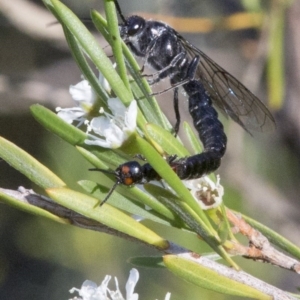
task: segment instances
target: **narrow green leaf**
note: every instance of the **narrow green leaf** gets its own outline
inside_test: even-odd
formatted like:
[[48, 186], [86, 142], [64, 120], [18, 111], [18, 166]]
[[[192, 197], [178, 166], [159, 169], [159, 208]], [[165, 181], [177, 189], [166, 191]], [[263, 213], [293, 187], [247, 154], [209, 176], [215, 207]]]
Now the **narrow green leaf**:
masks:
[[35, 119], [42, 125], [47, 129], [56, 134], [63, 139], [69, 143], [73, 145], [77, 145], [84, 144], [84, 140], [88, 137], [85, 133], [74, 126], [67, 123], [60, 118], [54, 113], [48, 109], [40, 105], [31, 105], [30, 109]]
[[267, 65], [267, 75], [268, 91], [269, 101], [270, 105], [273, 109], [278, 110], [282, 107], [284, 97], [285, 89], [285, 79], [284, 56], [284, 37], [285, 13], [285, 9], [286, 3], [282, 2], [281, 5], [274, 6], [270, 20], [271, 20], [270, 33], [270, 43], [269, 47], [270, 51], [268, 58]]
[[[135, 98], [136, 99], [138, 100], [138, 105], [146, 119], [148, 123], [156, 124], [163, 128], [170, 130], [172, 129], [172, 127], [169, 122], [165, 117], [159, 107], [156, 101], [157, 100], [148, 100], [153, 98], [153, 96], [148, 96], [152, 93], [150, 91], [149, 94], [145, 94], [145, 91], [143, 91], [143, 83], [139, 83], [145, 79], [141, 79], [141, 78], [140, 74], [134, 74], [136, 75], [132, 76], [134, 80], [131, 81], [131, 88]], [[126, 63], [127, 67], [131, 75], [134, 71], [130, 69], [133, 68], [130, 66], [128, 62]], [[164, 121], [161, 120], [166, 120]]]
[[[113, 164], [114, 165], [117, 154], [110, 150], [106, 151], [103, 148], [95, 149], [96, 154], [91, 151], [91, 147], [89, 147], [90, 149], [88, 150], [82, 147], [78, 146], [76, 146], [76, 148], [83, 157], [97, 168], [104, 169], [108, 169], [108, 165], [102, 161], [101, 156], [104, 156], [106, 160], [110, 160]], [[99, 152], [98, 150], [104, 150], [103, 152]]]
[[247, 285], [234, 280], [227, 277], [218, 273], [217, 272], [190, 260], [186, 259], [173, 255], [167, 255], [162, 258], [166, 267], [173, 273], [177, 276], [186, 281], [194, 284], [203, 288], [215, 291], [220, 293], [243, 297], [245, 297], [263, 300], [271, 300], [272, 297], [254, 288]]
[[48, 9], [50, 5], [52, 8], [52, 5], [51, 0], [42, 0], [44, 4]]
[[93, 24], [94, 22], [95, 27], [102, 35], [109, 44], [110, 42], [110, 37], [107, 26], [108, 27], [106, 19], [97, 11], [94, 9], [92, 9], [91, 12], [91, 17]]
[[18, 147], [14, 144], [1, 137], [0, 138], [0, 157], [4, 160], [14, 168], [23, 174], [34, 183], [43, 188], [56, 187], [60, 187], [65, 186], [65, 183], [51, 171], [26, 152]]
[[157, 268], [165, 268], [164, 264], [163, 263], [163, 258], [160, 256], [146, 256], [144, 257], [133, 257], [127, 260], [127, 262], [138, 267]]
[[[108, 201], [109, 204], [122, 210], [128, 212], [132, 215], [140, 216], [144, 219], [148, 219], [155, 222], [166, 225], [170, 225], [169, 221], [161, 217], [152, 210], [146, 209], [145, 205], [136, 201], [129, 200], [124, 194], [120, 194], [116, 191], [113, 192]], [[107, 195], [109, 189], [105, 188], [103, 192], [99, 188], [103, 186], [107, 186], [105, 185], [102, 178], [100, 185], [95, 183], [91, 181], [85, 180], [79, 181], [78, 184], [86, 191], [91, 194], [95, 197], [101, 202]], [[112, 187], [112, 181], [109, 186]], [[173, 220], [175, 219], [172, 213]]]
[[67, 220], [63, 218], [61, 218], [43, 209], [31, 204], [20, 201], [20, 199], [12, 194], [13, 191], [9, 193], [7, 190], [1, 189], [0, 190], [0, 196], [1, 202], [5, 203], [11, 206], [26, 212], [34, 215], [39, 216], [45, 217], [54, 221], [65, 224], [71, 223]]
[[187, 122], [184, 122], [183, 125], [184, 130], [186, 135], [187, 136], [194, 151], [194, 154], [198, 154], [202, 152], [203, 150], [203, 149], [198, 136], [196, 136], [194, 132], [190, 126]]
[[182, 220], [195, 232], [200, 236], [204, 237], [211, 240], [215, 245], [216, 248], [219, 244], [215, 242], [214, 236], [209, 233], [206, 229], [201, 219], [193, 212], [189, 206], [188, 206], [170, 191], [158, 186], [149, 183], [145, 185], [145, 189], [152, 195], [156, 197], [160, 201], [167, 207], [168, 207], [177, 214], [180, 218]]
[[175, 138], [173, 134], [157, 125], [153, 124], [146, 124], [145, 129], [145, 133], [148, 140], [155, 146], [155, 145], [159, 145], [164, 151], [166, 153], [170, 155], [176, 154], [178, 157], [182, 157], [189, 156], [190, 154], [186, 148], [180, 143], [178, 139]]
[[71, 51], [72, 55], [84, 76], [98, 96], [98, 97], [93, 105], [93, 111], [90, 113], [98, 112], [101, 106], [107, 108], [107, 104], [108, 97], [107, 93], [102, 86], [87, 61], [73, 34], [70, 32], [66, 26], [63, 26], [64, 31], [67, 42]]
[[107, 19], [107, 26], [109, 34], [109, 39], [117, 65], [118, 72], [125, 85], [129, 91], [131, 91], [127, 74], [127, 72], [123, 56], [122, 49], [122, 41], [120, 35], [118, 23], [118, 19], [117, 15], [114, 1], [104, 1], [105, 12]]
[[159, 248], [164, 249], [168, 248], [168, 242], [146, 227], [121, 211], [105, 203], [103, 206], [94, 208], [95, 204], [100, 200], [66, 188], [54, 188], [52, 189], [47, 189], [46, 191], [50, 197], [60, 204], [85, 216], [91, 219], [99, 222], [111, 228]]
[[227, 217], [226, 210], [226, 206], [225, 208], [224, 202], [222, 202], [219, 208], [220, 210], [218, 213], [216, 210], [216, 216], [221, 220], [221, 224], [218, 225], [219, 229], [218, 230], [219, 235], [223, 243], [224, 242], [227, 240], [235, 241], [236, 239], [232, 231], [231, 226]]

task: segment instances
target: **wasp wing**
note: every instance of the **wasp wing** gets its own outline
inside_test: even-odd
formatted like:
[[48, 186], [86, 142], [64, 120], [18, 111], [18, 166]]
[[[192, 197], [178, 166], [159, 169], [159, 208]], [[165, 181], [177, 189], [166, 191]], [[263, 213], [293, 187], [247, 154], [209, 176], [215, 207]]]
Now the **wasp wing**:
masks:
[[266, 106], [248, 89], [240, 82], [200, 50], [191, 44], [179, 35], [177, 36], [191, 59], [197, 55], [200, 56], [200, 61], [196, 73], [196, 79], [199, 79], [203, 83], [204, 87], [211, 98], [214, 105], [218, 107], [220, 111], [231, 118], [248, 132], [251, 134], [251, 131], [269, 131], [275, 129], [275, 121], [272, 115]]

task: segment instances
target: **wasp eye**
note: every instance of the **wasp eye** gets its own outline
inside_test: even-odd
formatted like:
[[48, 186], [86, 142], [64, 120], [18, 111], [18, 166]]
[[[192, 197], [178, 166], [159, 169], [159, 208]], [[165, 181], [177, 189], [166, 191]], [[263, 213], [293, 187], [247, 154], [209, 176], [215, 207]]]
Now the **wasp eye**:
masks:
[[128, 32], [127, 32], [129, 36], [133, 36], [138, 33], [141, 29], [143, 29], [145, 24], [145, 20], [142, 18], [138, 16], [131, 16], [127, 21]]

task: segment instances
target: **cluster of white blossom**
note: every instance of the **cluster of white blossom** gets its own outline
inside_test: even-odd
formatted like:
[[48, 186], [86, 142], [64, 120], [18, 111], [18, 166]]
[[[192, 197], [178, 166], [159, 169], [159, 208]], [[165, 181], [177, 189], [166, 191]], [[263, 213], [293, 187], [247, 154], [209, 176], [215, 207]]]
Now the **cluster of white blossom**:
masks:
[[[115, 280], [116, 290], [114, 291], [109, 289], [108, 286], [110, 279], [111, 281], [111, 276], [107, 275], [99, 286], [95, 283], [93, 281], [87, 280], [83, 282], [81, 289], [73, 288], [70, 291], [70, 293], [78, 292], [80, 298], [76, 297], [70, 300], [138, 300], [140, 296], [136, 293], [134, 293], [134, 289], [139, 279], [139, 273], [136, 269], [132, 269], [125, 287], [126, 291], [126, 297], [124, 298], [120, 290], [119, 291], [119, 286], [117, 278], [115, 276]], [[167, 293], [167, 294], [164, 300], [170, 300], [171, 293]]]
[[224, 194], [224, 189], [222, 185], [220, 185], [220, 177], [218, 176], [215, 184], [207, 175], [203, 177], [191, 180], [185, 180], [183, 181], [185, 185], [190, 191], [193, 196], [203, 210], [206, 210], [218, 207], [222, 203], [222, 199]]
[[[87, 80], [83, 80], [75, 85], [70, 87], [69, 91], [74, 101], [76, 102], [76, 106], [71, 108], [61, 108], [59, 107], [56, 109], [59, 117], [70, 124], [76, 123], [78, 127], [84, 124], [87, 126], [88, 139], [84, 143], [91, 145], [95, 145], [107, 148], [115, 149], [120, 147], [136, 130], [137, 104], [134, 99], [127, 108], [119, 98], [108, 98], [108, 106], [111, 112], [112, 113], [105, 112], [102, 107], [99, 111], [99, 115], [90, 119], [90, 113], [97, 98], [96, 94]], [[99, 81], [109, 94], [111, 90], [109, 85], [100, 73]]]

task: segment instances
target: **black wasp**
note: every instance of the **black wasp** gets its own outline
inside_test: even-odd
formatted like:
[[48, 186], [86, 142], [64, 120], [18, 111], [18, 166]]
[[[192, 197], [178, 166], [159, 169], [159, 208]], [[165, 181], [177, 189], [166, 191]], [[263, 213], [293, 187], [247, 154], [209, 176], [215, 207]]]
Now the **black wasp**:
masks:
[[[214, 107], [215, 106], [223, 113], [229, 116], [249, 133], [253, 130], [260, 131], [266, 131], [275, 128], [275, 120], [265, 105], [241, 83], [201, 51], [186, 40], [172, 28], [162, 22], [151, 20], [146, 20], [138, 15], [131, 16], [126, 19], [122, 13], [117, 1], [114, 1], [123, 24], [119, 25], [121, 37], [135, 55], [144, 59], [146, 64], [156, 71], [150, 83], [155, 83], [164, 78], [169, 77], [171, 85], [174, 90], [174, 99], [173, 103], [176, 117], [175, 132], [177, 134], [180, 123], [180, 117], [178, 105], [178, 87], [182, 87], [188, 96], [189, 110], [200, 139], [203, 145], [204, 151], [200, 154], [176, 160], [171, 158], [168, 162], [180, 179], [190, 179], [197, 178], [214, 171], [219, 167], [226, 148], [227, 138], [224, 132], [222, 123], [218, 119], [218, 115]], [[130, 161], [119, 166], [113, 173], [116, 177], [116, 183], [102, 203], [104, 203], [118, 184], [131, 185], [161, 178], [149, 164], [140, 165], [137, 161]]]

